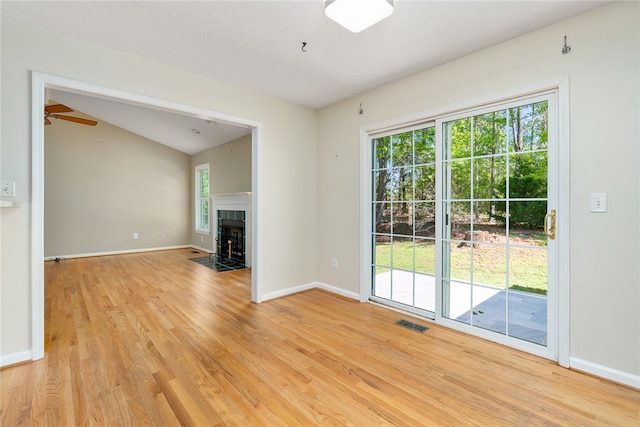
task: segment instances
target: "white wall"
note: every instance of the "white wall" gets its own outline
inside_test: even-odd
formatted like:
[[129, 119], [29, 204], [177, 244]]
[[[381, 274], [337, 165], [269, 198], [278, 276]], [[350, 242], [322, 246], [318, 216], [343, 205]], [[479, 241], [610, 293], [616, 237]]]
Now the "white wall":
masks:
[[[52, 120], [52, 125], [45, 127], [44, 162], [45, 201], [44, 208], [44, 254], [46, 258], [74, 255], [185, 245], [189, 244], [190, 166], [189, 155], [101, 121], [95, 126], [88, 126], [60, 120]], [[75, 112], [76, 117], [88, 117]], [[133, 239], [133, 233], [138, 233], [138, 239]]]
[[[260, 145], [258, 152], [259, 210], [259, 246], [265, 248], [259, 260], [261, 285], [264, 294], [313, 282], [316, 278], [317, 223], [316, 162], [316, 111], [232, 85], [210, 79], [27, 24], [2, 16], [1, 39], [2, 62], [1, 66], [2, 104], [1, 178], [17, 181], [17, 197], [24, 205], [20, 208], [0, 208], [1, 232], [1, 361], [15, 360], [31, 350], [30, 252], [31, 176], [30, 70], [36, 71], [215, 111], [260, 122]], [[283, 229], [291, 231], [283, 237]]]
[[[319, 111], [318, 140], [318, 281], [358, 293], [360, 284], [359, 265], [360, 256], [359, 239], [359, 128], [364, 126], [446, 107], [565, 75], [570, 78], [570, 206], [571, 242], [570, 271], [571, 314], [570, 321], [570, 354], [574, 361], [580, 360], [635, 377], [640, 385], [640, 339], [639, 208], [640, 200], [639, 173], [639, 23], [639, 3], [625, 2], [607, 6], [368, 92]], [[604, 214], [589, 213], [589, 196], [590, 192], [606, 192], [608, 196], [608, 212]], [[564, 34], [573, 48], [569, 55], [561, 55]], [[340, 268], [331, 269], [331, 259], [338, 256]], [[364, 115], [358, 115], [357, 108], [362, 102]]]

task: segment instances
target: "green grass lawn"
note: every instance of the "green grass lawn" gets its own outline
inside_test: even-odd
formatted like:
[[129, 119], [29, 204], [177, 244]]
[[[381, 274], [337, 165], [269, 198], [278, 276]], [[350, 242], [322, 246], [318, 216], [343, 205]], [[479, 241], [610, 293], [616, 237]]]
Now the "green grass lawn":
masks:
[[[546, 294], [547, 286], [547, 253], [545, 247], [533, 242], [528, 248], [509, 248], [508, 267], [508, 280], [507, 276], [507, 247], [502, 245], [485, 245], [479, 244], [474, 248], [467, 246], [458, 247], [453, 243], [451, 247], [450, 278], [456, 280], [471, 281], [470, 273], [471, 269], [471, 260], [473, 255], [473, 283], [504, 288], [508, 282], [510, 289]], [[405, 241], [394, 241], [392, 253], [391, 245], [381, 243], [376, 246], [376, 263], [378, 267], [388, 266], [393, 268], [427, 274], [435, 275], [435, 245], [433, 241], [414, 245], [409, 239]], [[416, 265], [413, 264], [415, 250]]]

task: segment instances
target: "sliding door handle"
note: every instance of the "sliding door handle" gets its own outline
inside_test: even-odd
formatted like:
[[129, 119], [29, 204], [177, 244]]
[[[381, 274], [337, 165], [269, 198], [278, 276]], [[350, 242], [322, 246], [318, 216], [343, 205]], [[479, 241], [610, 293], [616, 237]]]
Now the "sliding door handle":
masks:
[[556, 211], [557, 210], [553, 209], [545, 215], [544, 224], [544, 231], [545, 235], [552, 240], [556, 239], [555, 238], [556, 226]]

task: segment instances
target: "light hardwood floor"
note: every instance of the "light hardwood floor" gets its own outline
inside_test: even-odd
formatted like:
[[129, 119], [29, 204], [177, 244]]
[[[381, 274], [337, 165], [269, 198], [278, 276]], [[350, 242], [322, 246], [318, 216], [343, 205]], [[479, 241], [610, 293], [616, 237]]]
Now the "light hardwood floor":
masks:
[[99, 426], [218, 426], [405, 425], [409, 426], [524, 425], [640, 426], [640, 391], [559, 367], [555, 363], [434, 325], [417, 321], [431, 328], [423, 334], [394, 324], [406, 316], [369, 304], [362, 304], [317, 289], [259, 304], [250, 303], [250, 270], [217, 273], [187, 259], [194, 256], [189, 249], [147, 253], [49, 262], [45, 264], [47, 353], [43, 360], [1, 370], [2, 425]]

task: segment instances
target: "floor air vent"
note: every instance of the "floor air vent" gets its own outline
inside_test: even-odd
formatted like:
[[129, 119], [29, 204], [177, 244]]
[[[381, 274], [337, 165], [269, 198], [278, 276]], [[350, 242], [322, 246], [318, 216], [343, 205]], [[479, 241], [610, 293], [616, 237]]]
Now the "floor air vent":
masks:
[[396, 324], [397, 324], [413, 330], [420, 332], [424, 332], [429, 329], [428, 328], [412, 322], [407, 321], [407, 320], [402, 319], [396, 322]]

